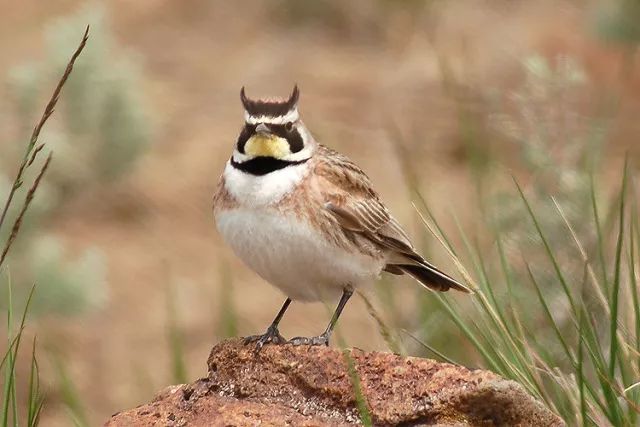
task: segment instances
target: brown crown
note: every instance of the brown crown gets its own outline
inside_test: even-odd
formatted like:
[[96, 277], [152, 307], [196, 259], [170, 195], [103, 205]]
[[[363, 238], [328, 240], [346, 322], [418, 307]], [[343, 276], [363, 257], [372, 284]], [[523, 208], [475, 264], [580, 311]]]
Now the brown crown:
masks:
[[291, 94], [287, 100], [281, 99], [269, 100], [271, 99], [261, 100], [254, 100], [247, 98], [244, 86], [241, 90], [240, 95], [243, 106], [248, 113], [253, 116], [263, 116], [276, 117], [285, 115], [290, 111], [296, 108], [299, 97], [299, 90], [296, 84]]

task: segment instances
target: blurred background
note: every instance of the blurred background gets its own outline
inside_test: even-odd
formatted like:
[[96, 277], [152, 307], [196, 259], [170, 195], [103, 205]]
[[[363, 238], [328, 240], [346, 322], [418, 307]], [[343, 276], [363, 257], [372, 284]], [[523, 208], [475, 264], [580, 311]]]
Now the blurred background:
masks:
[[[317, 140], [350, 156], [367, 172], [391, 210], [434, 263], [462, 278], [452, 258], [425, 226], [414, 206], [425, 203], [455, 246], [465, 245], [464, 231], [478, 248], [492, 248], [492, 239], [481, 237], [488, 221], [503, 233], [507, 258], [515, 276], [524, 276], [522, 258], [535, 263], [540, 250], [512, 181], [515, 176], [540, 209], [553, 209], [547, 195], [554, 195], [579, 235], [591, 242], [595, 233], [586, 218], [591, 208], [590, 176], [598, 175], [598, 196], [608, 201], [619, 184], [625, 152], [632, 163], [640, 157], [640, 4], [636, 1], [430, 1], [424, 0], [314, 1], [115, 0], [111, 2], [0, 0], [0, 199], [4, 200], [32, 128], [87, 24], [92, 25], [89, 41], [40, 140], [54, 151], [54, 159], [0, 282], [12, 282], [14, 306], [21, 307], [33, 282], [36, 286], [26, 334], [38, 337], [38, 357], [45, 400], [43, 426], [97, 425], [114, 412], [145, 402], [166, 385], [193, 380], [206, 374], [205, 362], [211, 347], [225, 337], [263, 333], [285, 297], [242, 265], [216, 234], [211, 211], [212, 194], [244, 120], [238, 92], [244, 84], [250, 97], [288, 95], [295, 82], [301, 88], [300, 113]], [[408, 333], [469, 366], [481, 366], [482, 359], [434, 297], [407, 278], [385, 278], [361, 298], [353, 298], [341, 319], [339, 333], [346, 344], [369, 350], [389, 350], [434, 357]], [[333, 306], [293, 304], [280, 328], [284, 336], [315, 335], [323, 330]], [[556, 215], [541, 219], [569, 273], [582, 271], [574, 252], [561, 250], [567, 245], [563, 221]], [[554, 292], [548, 268], [541, 267], [538, 278]], [[531, 328], [536, 329], [536, 313], [531, 313]], [[8, 304], [2, 292], [0, 310]], [[28, 363], [17, 374], [28, 375]]]

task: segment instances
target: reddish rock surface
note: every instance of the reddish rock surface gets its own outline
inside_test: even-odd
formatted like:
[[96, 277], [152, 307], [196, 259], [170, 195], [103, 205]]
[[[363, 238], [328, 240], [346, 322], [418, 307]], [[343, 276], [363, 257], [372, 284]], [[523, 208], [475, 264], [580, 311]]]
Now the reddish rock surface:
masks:
[[[526, 393], [520, 384], [504, 379], [488, 371], [474, 370], [426, 359], [399, 356], [387, 353], [368, 353], [355, 349], [344, 353], [337, 349], [326, 347], [267, 346], [257, 355], [253, 353], [253, 346], [244, 346], [240, 340], [227, 340], [213, 348], [208, 361], [209, 376], [191, 384], [172, 386], [162, 392], [150, 403], [115, 415], [105, 424], [110, 427], [131, 426], [335, 426], [359, 424], [367, 417], [358, 410], [357, 388], [374, 426], [402, 425], [415, 426], [447, 425], [510, 426], [563, 426], [559, 418]], [[349, 363], [358, 375], [349, 374]]]

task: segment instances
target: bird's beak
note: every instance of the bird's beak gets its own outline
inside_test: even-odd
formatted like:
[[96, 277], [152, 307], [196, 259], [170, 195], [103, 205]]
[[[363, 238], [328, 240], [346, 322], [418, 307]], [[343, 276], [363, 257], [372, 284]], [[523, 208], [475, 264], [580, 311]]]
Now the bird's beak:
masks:
[[271, 133], [269, 128], [268, 127], [268, 126], [263, 123], [261, 123], [257, 125], [255, 131], [258, 133], [263, 134], [267, 134]]
[[267, 157], [282, 158], [291, 153], [287, 139], [281, 138], [274, 134], [268, 126], [262, 123], [261, 123], [256, 126], [254, 135], [249, 139], [245, 145], [245, 153], [252, 156], [261, 157]]

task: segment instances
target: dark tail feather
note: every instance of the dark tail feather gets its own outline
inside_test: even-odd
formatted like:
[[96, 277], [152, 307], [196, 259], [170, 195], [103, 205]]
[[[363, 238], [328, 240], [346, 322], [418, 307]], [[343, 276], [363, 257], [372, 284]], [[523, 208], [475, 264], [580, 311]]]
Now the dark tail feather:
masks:
[[436, 268], [429, 265], [393, 265], [413, 277], [425, 286], [433, 290], [444, 292], [453, 289], [467, 293], [472, 293], [472, 291], [449, 276]]

